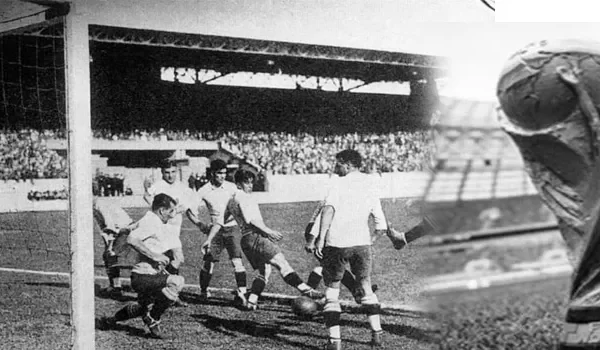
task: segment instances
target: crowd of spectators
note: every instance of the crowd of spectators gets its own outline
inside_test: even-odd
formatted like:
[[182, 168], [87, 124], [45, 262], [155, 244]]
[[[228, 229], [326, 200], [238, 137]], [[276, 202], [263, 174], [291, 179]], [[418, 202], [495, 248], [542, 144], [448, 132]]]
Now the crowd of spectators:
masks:
[[[330, 173], [335, 154], [341, 150], [349, 148], [358, 150], [365, 157], [364, 172], [391, 172], [424, 170], [431, 153], [428, 131], [401, 131], [384, 134], [364, 134], [354, 133], [331, 135], [318, 135], [307, 133], [244, 132], [240, 131], [213, 132], [183, 130], [177, 131], [160, 129], [155, 131], [137, 130], [114, 133], [107, 130], [95, 130], [92, 135], [98, 139], [144, 141], [177, 140], [181, 141], [200, 140], [220, 142], [222, 146], [237, 156], [260, 167], [266, 175], [277, 174], [307, 174]], [[0, 132], [0, 158], [3, 166], [0, 175], [4, 180], [14, 180], [67, 177], [67, 168], [66, 159], [54, 151], [47, 148], [44, 141], [48, 139], [65, 139], [65, 130], [49, 130], [39, 131], [31, 129]], [[98, 184], [98, 192], [102, 195], [122, 195], [126, 190], [118, 186], [119, 181], [112, 183], [108, 176], [104, 184]]]
[[55, 138], [63, 136], [64, 134], [52, 131], [39, 131], [31, 129], [26, 129], [19, 131], [15, 131], [3, 130], [0, 134], [0, 163], [2, 167], [0, 175], [3, 180], [16, 180], [31, 179], [54, 178], [67, 178], [67, 168], [66, 159], [54, 151], [47, 148], [44, 141], [47, 138]]
[[307, 133], [296, 134], [282, 133], [255, 133], [229, 132], [221, 140], [223, 145], [237, 155], [259, 166], [270, 174], [309, 174], [328, 173], [332, 171], [332, 162], [337, 152], [350, 148], [359, 151], [363, 156], [365, 160], [362, 170], [369, 173], [416, 171], [424, 170], [431, 154], [431, 145], [429, 141], [429, 132], [423, 131], [405, 132], [401, 131], [387, 134], [364, 134], [352, 133], [340, 135], [318, 136]]
[[162, 129], [155, 131], [137, 130], [117, 133], [106, 130], [99, 130], [94, 133], [94, 137], [111, 140], [126, 140], [147, 141], [176, 140], [181, 141], [194, 140], [217, 141], [236, 155], [259, 166], [269, 174], [314, 174], [331, 172], [332, 161], [336, 153], [344, 149], [351, 148], [358, 150], [365, 157], [364, 172], [395, 172], [424, 170], [431, 154], [429, 131], [401, 131], [384, 134], [367, 134], [351, 133], [325, 136], [308, 133], [293, 134], [289, 133], [228, 131], [224, 132], [185, 131], [166, 131]]
[[178, 130], [165, 130], [163, 127], [158, 130], [153, 130], [137, 129], [130, 131], [122, 131], [116, 132], [105, 129], [92, 131], [94, 138], [98, 139], [111, 140], [115, 141], [119, 140], [142, 141], [218, 141], [223, 133], [217, 132], [202, 131]]

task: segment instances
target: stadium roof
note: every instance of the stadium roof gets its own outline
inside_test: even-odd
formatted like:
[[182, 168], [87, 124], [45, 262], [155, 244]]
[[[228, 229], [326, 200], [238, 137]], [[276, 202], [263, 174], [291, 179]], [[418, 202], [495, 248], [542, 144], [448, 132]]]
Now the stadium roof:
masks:
[[[97, 2], [75, 1], [76, 5], [84, 5], [84, 12], [89, 12], [90, 37], [96, 48], [103, 50], [118, 50], [124, 53], [159, 55], [174, 65], [198, 66], [200, 61], [202, 67], [225, 73], [248, 72], [347, 78], [361, 80], [366, 83], [385, 81], [406, 81], [444, 77], [447, 64], [443, 58], [436, 56], [359, 48], [353, 48], [319, 44], [317, 45], [278, 40], [255, 39], [216, 35], [193, 32], [198, 26], [189, 27], [184, 32], [175, 26], [159, 26], [146, 24], [162, 9], [164, 14], [181, 3], [167, 7], [165, 3], [155, 2], [152, 11], [141, 11], [148, 14], [148, 18], [143, 24], [132, 19], [130, 27], [128, 20], [109, 20], [110, 13], [120, 8], [122, 17], [135, 16], [136, 8], [132, 2], [129, 6], [125, 3], [116, 1], [106, 5], [107, 10], [97, 14]], [[41, 35], [48, 34], [34, 26], [22, 27], [29, 24], [52, 18], [64, 13], [65, 3], [56, 1], [31, 0], [39, 4], [16, 0], [0, 0], [12, 10], [4, 14], [3, 20], [0, 24], [0, 33], [14, 28], [14, 23], [21, 23], [21, 31]], [[30, 21], [23, 22], [17, 18], [28, 18]], [[199, 4], [188, 3], [189, 9]], [[44, 16], [39, 15], [46, 9]], [[174, 30], [164, 30], [168, 27]]]
[[122, 52], [127, 50], [155, 52], [176, 61], [180, 64], [197, 65], [200, 58], [203, 67], [225, 73], [247, 71], [262, 73], [354, 78], [366, 82], [389, 81], [405, 81], [439, 77], [444, 75], [444, 63], [441, 58], [433, 56], [317, 45], [206, 35], [169, 32], [100, 26], [90, 26], [91, 39], [105, 48], [112, 47], [116, 44], [131, 44], [115, 48]]

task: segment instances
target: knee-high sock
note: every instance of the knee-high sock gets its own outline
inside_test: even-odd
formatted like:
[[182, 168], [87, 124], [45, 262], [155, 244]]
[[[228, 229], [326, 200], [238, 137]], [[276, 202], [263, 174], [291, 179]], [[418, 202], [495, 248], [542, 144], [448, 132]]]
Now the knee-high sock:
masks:
[[297, 273], [294, 271], [290, 273], [287, 273], [289, 274], [283, 276], [284, 281], [289, 285], [297, 289], [301, 292], [303, 292], [312, 289], [305, 283], [304, 283]]
[[325, 324], [328, 330], [330, 340], [339, 340], [341, 337], [340, 323], [341, 309], [339, 298], [340, 290], [337, 288], [330, 288], [328, 287], [325, 292], [326, 299], [326, 303], [323, 310], [323, 313]]
[[142, 316], [147, 312], [147, 307], [142, 305], [138, 303], [131, 303], [124, 307], [116, 313], [114, 317], [116, 321], [122, 321]]
[[248, 299], [249, 303], [257, 304], [258, 299], [264, 290], [266, 286], [267, 281], [264, 275], [258, 275], [253, 281], [251, 288], [251, 293]]
[[150, 312], [150, 315], [153, 319], [158, 321], [164, 313], [170, 306], [174, 304], [174, 300], [171, 300], [161, 293], [160, 294], [154, 304]]
[[318, 267], [314, 268], [309, 275], [307, 281], [307, 285], [312, 288], [316, 289], [320, 283], [323, 277], [322, 276], [322, 267]]
[[207, 290], [211, 280], [214, 266], [214, 263], [209, 261], [204, 261], [204, 262], [200, 271], [199, 282], [201, 291], [205, 291]]
[[246, 289], [247, 281], [246, 271], [244, 267], [241, 259], [235, 258], [231, 260], [234, 268], [235, 279], [238, 290], [239, 293], [244, 294], [246, 293]]
[[369, 293], [361, 299], [361, 303], [365, 309], [368, 316], [368, 320], [372, 331], [382, 331], [380, 316], [381, 310], [381, 305], [378, 300], [377, 296], [373, 293]]
[[109, 281], [109, 286], [117, 288], [121, 288], [120, 272], [120, 268], [116, 267], [108, 267], [107, 266], [106, 271]]

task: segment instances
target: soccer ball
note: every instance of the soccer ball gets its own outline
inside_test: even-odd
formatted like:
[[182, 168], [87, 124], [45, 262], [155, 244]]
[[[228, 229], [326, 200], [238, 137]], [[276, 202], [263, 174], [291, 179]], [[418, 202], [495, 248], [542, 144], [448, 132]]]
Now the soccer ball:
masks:
[[293, 313], [303, 318], [310, 318], [318, 313], [318, 305], [315, 301], [310, 298], [303, 296], [297, 298], [292, 301], [291, 306]]

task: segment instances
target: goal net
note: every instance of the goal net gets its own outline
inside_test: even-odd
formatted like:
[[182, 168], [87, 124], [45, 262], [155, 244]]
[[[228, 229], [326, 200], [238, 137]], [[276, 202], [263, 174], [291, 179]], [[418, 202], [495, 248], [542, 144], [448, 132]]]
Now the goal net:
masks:
[[[69, 115], [83, 110], [79, 107], [70, 105], [74, 99], [68, 93], [76, 72], [69, 72], [69, 65], [77, 69], [80, 64], [69, 60], [73, 55], [67, 47], [68, 25], [69, 19], [42, 6], [20, 4], [8, 1], [9, 11], [0, 28], [0, 163], [0, 291], [3, 296], [3, 315], [0, 322], [9, 333], [38, 333], [41, 339], [62, 339], [58, 347], [70, 346], [79, 350], [86, 341], [88, 348], [94, 348], [94, 288], [88, 281], [94, 277], [92, 265], [81, 264], [82, 254], [89, 257], [92, 245], [91, 225], [91, 189], [76, 188], [77, 181], [70, 175], [76, 171], [86, 176], [92, 169], [82, 169], [81, 164], [90, 163], [91, 155], [84, 153], [72, 154], [69, 150], [74, 147], [51, 147], [52, 142], [69, 145], [81, 142], [81, 135], [90, 136], [83, 127], [75, 125]], [[101, 256], [94, 259], [97, 269], [102, 270]], [[53, 332], [59, 332], [60, 336], [49, 336]], [[87, 201], [88, 205], [72, 205]], [[83, 141], [82, 150], [88, 149]], [[81, 89], [75, 85], [70, 90]]]

